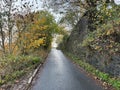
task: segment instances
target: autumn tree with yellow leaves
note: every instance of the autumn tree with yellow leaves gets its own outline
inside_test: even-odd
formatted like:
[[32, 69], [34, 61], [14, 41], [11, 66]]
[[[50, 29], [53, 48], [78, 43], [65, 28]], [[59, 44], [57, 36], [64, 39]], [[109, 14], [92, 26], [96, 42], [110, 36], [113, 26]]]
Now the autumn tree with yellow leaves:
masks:
[[35, 12], [28, 14], [24, 16], [18, 16], [16, 21], [16, 25], [18, 30], [18, 35], [17, 33], [18, 39], [16, 42], [18, 42], [17, 45], [19, 49], [20, 51], [21, 49], [21, 52], [25, 54], [29, 52], [29, 51], [37, 48], [41, 48], [41, 47], [45, 49], [47, 49], [51, 46], [52, 36], [54, 33], [58, 33], [58, 26], [53, 17], [49, 12], [45, 11], [38, 11], [40, 12]]

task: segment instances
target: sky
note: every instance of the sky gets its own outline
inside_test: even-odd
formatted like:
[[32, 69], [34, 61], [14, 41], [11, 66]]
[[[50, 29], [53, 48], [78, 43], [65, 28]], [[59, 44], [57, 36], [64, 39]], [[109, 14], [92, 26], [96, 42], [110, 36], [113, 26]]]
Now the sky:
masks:
[[[21, 3], [21, 0], [19, 0], [16, 2], [16, 6], [17, 8], [21, 6], [21, 4], [24, 4], [26, 2], [30, 2], [30, 6], [31, 5], [33, 4], [35, 6], [31, 7], [32, 12], [33, 11], [44, 10], [48, 8], [43, 7], [43, 4], [42, 0], [23, 0]], [[59, 21], [62, 16], [63, 15], [61, 15], [58, 13], [53, 12], [53, 10], [51, 9], [47, 10], [52, 14], [54, 15], [52, 16], [54, 16], [56, 21]], [[22, 8], [20, 8], [18, 9], [23, 12], [20, 13], [23, 13], [25, 11], [20, 9]]]
[[[44, 9], [43, 6], [43, 2], [42, 1], [44, 0], [23, 0], [22, 3], [22, 4], [26, 2], [30, 2], [31, 5], [34, 4], [34, 7], [32, 7], [32, 10], [37, 10], [35, 11], [39, 10], [43, 10]], [[17, 3], [15, 4], [20, 6], [21, 4], [21, 0], [19, 0], [16, 2]], [[119, 5], [120, 4], [120, 0], [114, 0], [115, 3]], [[51, 9], [50, 11], [52, 11]], [[37, 7], [37, 8], [36, 9], [36, 7]]]
[[[16, 3], [17, 8], [20, 7], [20, 5], [26, 2], [31, 2], [28, 4], [32, 5], [33, 4], [35, 6], [31, 7], [32, 12], [33, 11], [35, 11], [47, 9], [44, 7], [43, 9], [43, 4], [42, 0], [23, 0], [21, 3], [21, 0], [18, 0]], [[54, 16], [56, 21], [58, 21], [62, 18], [62, 14], [56, 13], [52, 11], [54, 10], [50, 9], [49, 10], [53, 15]], [[120, 5], [120, 0], [114, 0], [114, 2], [118, 5]], [[24, 12], [24, 10], [19, 10], [22, 11]], [[21, 8], [19, 8], [19, 9], [20, 9]]]
[[120, 4], [120, 0], [114, 0], [117, 5], [119, 5]]

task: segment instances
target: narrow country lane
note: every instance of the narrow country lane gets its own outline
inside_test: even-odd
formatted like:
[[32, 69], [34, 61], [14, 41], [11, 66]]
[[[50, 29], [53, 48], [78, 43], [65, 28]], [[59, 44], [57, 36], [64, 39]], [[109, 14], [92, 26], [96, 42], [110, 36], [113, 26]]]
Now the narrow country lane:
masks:
[[64, 55], [61, 51], [56, 49], [52, 49], [49, 55], [48, 56], [47, 60], [42, 70], [40, 71], [36, 80], [31, 88], [31, 90], [103, 90], [103, 88], [99, 86], [95, 83], [95, 81], [88, 77], [74, 65], [73, 64], [69, 59], [68, 61], [68, 58], [64, 56]]

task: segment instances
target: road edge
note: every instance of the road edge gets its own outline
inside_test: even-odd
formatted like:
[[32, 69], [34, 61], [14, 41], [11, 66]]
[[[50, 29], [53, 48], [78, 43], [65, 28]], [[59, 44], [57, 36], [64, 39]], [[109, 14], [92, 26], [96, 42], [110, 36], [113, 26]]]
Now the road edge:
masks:
[[43, 64], [39, 64], [39, 65], [34, 71], [30, 78], [28, 79], [27, 84], [24, 90], [29, 90], [29, 86], [30, 86], [33, 80], [38, 72], [42, 65]]

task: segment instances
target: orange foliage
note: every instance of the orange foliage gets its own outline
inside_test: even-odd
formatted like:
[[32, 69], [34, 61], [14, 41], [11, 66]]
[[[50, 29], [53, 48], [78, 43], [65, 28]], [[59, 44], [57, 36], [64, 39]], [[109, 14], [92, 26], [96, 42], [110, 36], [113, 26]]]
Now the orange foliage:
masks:
[[[30, 19], [31, 19], [29, 15], [28, 14], [26, 18], [25, 16], [24, 22], [25, 20], [25, 23], [27, 23], [29, 27], [29, 29], [28, 29], [22, 33], [19, 33], [21, 37], [19, 38], [19, 42], [22, 42], [21, 47], [24, 47], [24, 49], [37, 48], [43, 45], [44, 47], [45, 43], [44, 44], [45, 40], [45, 35], [46, 37], [45, 31], [48, 27], [48, 25], [44, 24], [47, 22], [45, 17], [40, 18], [39, 15], [39, 13], [34, 13], [33, 21], [30, 21]], [[17, 26], [20, 27], [20, 25], [21, 24], [17, 23]]]

